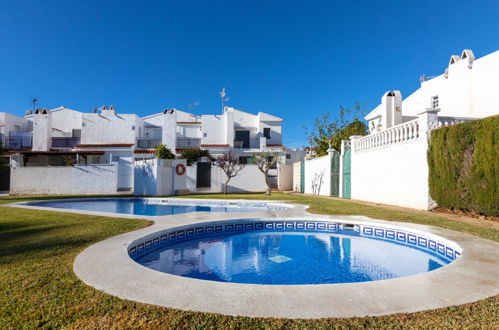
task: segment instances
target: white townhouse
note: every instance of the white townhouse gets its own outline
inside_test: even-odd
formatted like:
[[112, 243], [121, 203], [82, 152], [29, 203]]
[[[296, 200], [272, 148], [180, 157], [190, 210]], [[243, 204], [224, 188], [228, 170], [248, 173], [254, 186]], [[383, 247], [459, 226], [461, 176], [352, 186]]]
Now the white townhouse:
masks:
[[32, 124], [29, 120], [15, 116], [5, 112], [0, 112], [0, 147], [11, 150], [31, 149], [32, 145]]
[[499, 83], [499, 50], [481, 58], [477, 59], [471, 50], [465, 48], [460, 55], [452, 55], [445, 72], [435, 77], [422, 79], [420, 88], [404, 99], [399, 91], [395, 90], [386, 92], [383, 96], [380, 104], [365, 117], [369, 124], [369, 129], [372, 134], [417, 118], [419, 113], [425, 109], [438, 109], [438, 115], [440, 119], [439, 125], [450, 125], [461, 119], [480, 118], [499, 114], [499, 97], [498, 93]]
[[342, 163], [352, 167], [346, 169], [346, 174], [339, 176], [343, 186], [339, 193], [346, 191], [353, 199], [425, 209], [430, 209], [435, 205], [429, 193], [427, 156], [428, 140], [432, 130], [442, 127], [499, 114], [499, 50], [477, 59], [471, 50], [466, 49], [459, 55], [452, 55], [443, 73], [433, 78], [422, 79], [420, 88], [404, 99], [399, 90], [389, 91], [381, 97], [381, 103], [364, 118], [368, 121], [370, 134], [364, 137], [354, 137], [343, 143]]
[[[255, 115], [232, 108], [226, 107], [223, 115], [208, 115], [198, 116], [176, 109], [168, 109], [162, 112], [141, 118], [135, 114], [121, 114], [112, 106], [104, 106], [95, 110], [91, 113], [84, 113], [61, 106], [52, 110], [38, 109], [22, 118], [13, 117], [23, 124], [15, 131], [8, 134], [17, 138], [21, 133], [24, 138], [24, 147], [11, 148], [14, 167], [64, 166], [68, 161], [80, 166], [93, 165], [114, 166], [117, 173], [117, 190], [132, 190], [134, 185], [134, 161], [154, 158], [154, 147], [159, 144], [164, 144], [178, 155], [184, 150], [208, 149], [214, 156], [232, 150], [243, 162], [251, 163], [254, 153], [266, 149], [279, 152], [284, 164], [304, 156], [300, 150], [286, 149], [281, 145], [282, 137], [282, 119], [263, 113]], [[207, 162], [203, 171], [194, 175], [210, 179], [212, 166], [206, 173]], [[277, 170], [272, 175], [277, 178]]]

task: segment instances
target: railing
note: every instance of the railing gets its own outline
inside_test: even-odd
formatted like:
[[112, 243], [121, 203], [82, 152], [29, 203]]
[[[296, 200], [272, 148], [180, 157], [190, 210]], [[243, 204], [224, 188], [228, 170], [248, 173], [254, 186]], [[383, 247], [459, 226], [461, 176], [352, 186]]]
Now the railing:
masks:
[[7, 139], [7, 146], [6, 144], [7, 149], [15, 150], [26, 149], [31, 149], [32, 147], [32, 137], [30, 136], [9, 136]]
[[144, 149], [152, 149], [161, 144], [163, 140], [159, 139], [137, 139], [137, 148]]
[[73, 148], [80, 143], [80, 138], [78, 137], [53, 137], [52, 140], [52, 148]]
[[244, 147], [244, 143], [243, 141], [235, 140], [234, 141], [234, 148], [241, 149]]
[[470, 121], [476, 120], [476, 118], [462, 117], [453, 117], [443, 116], [439, 116], [438, 119], [438, 128], [451, 126], [453, 125], [462, 123]]
[[395, 126], [380, 132], [376, 133], [357, 139], [353, 140], [353, 145], [356, 152], [380, 148], [397, 144], [405, 143], [414, 141], [420, 137], [419, 118], [411, 121]]
[[201, 144], [201, 139], [199, 138], [177, 138], [176, 143], [176, 148], [179, 149], [196, 149], [200, 148]]

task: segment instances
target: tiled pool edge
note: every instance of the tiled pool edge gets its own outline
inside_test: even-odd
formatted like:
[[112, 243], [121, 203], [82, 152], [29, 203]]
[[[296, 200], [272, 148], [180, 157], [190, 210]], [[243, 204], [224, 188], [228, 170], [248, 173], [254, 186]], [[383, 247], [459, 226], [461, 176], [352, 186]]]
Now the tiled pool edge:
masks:
[[290, 219], [282, 218], [278, 220], [266, 219], [247, 219], [243, 219], [211, 222], [177, 227], [161, 231], [133, 241], [128, 247], [128, 252], [131, 258], [135, 260], [141, 256], [150, 252], [155, 249], [185, 241], [206, 237], [213, 237], [218, 235], [235, 234], [251, 231], [278, 230], [303, 230], [309, 232], [334, 233], [346, 225], [354, 225], [353, 231], [359, 236], [387, 240], [436, 254], [451, 261], [455, 260], [461, 256], [462, 250], [459, 245], [436, 235], [410, 230], [395, 226], [369, 225], [356, 221], [340, 222], [321, 219]]
[[[153, 226], [112, 238], [96, 244], [81, 253], [75, 261], [74, 270], [84, 282], [98, 289], [122, 298], [167, 307], [232, 315], [299, 318], [342, 317], [391, 314], [405, 312], [415, 312], [471, 302], [499, 294], [499, 271], [497, 263], [499, 259], [499, 244], [473, 236], [440, 228], [413, 224], [373, 220], [363, 217], [335, 217], [306, 214], [303, 209], [295, 209], [291, 214], [296, 217], [316, 219], [328, 218], [334, 221], [342, 220], [349, 222], [358, 221], [362, 223], [366, 221], [386, 228], [397, 227], [434, 234], [455, 242], [463, 248], [463, 255], [451, 264], [429, 273], [389, 280], [361, 283], [322, 285], [270, 286], [215, 282], [192, 279], [161, 273], [139, 265], [129, 257], [127, 247], [134, 241], [162, 230], [172, 229], [179, 226], [242, 218], [236, 214], [194, 214], [164, 217]], [[254, 218], [258, 217], [269, 218], [269, 212], [247, 213], [242, 217]]]

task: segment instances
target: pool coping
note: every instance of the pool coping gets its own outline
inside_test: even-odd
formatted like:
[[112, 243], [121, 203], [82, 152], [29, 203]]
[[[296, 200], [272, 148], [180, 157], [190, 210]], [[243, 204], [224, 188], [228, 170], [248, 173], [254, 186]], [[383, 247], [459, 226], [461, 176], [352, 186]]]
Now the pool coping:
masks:
[[[121, 298], [154, 305], [185, 310], [252, 317], [298, 318], [353, 317], [374, 316], [422, 311], [474, 302], [499, 294], [499, 243], [467, 234], [438, 227], [374, 219], [362, 216], [331, 216], [306, 213], [307, 206], [294, 203], [295, 207], [289, 210], [235, 213], [196, 212], [165, 216], [131, 216], [135, 218], [148, 219], [154, 222], [152, 226], [106, 239], [87, 248], [76, 257], [73, 268], [78, 277], [87, 284], [97, 289]], [[354, 223], [370, 223], [424, 232], [440, 236], [457, 244], [462, 248], [461, 257], [449, 264], [431, 272], [388, 280], [352, 283], [308, 285], [265, 285], [218, 282], [195, 279], [163, 273], [144, 267], [132, 260], [128, 254], [128, 247], [132, 242], [160, 231], [191, 224], [240, 219], [245, 218], [280, 219], [319, 219], [327, 221]], [[56, 211], [89, 214], [72, 210], [50, 208]], [[107, 213], [90, 212], [95, 215], [112, 216]], [[26, 207], [28, 205], [8, 204], [4, 206]], [[126, 218], [124, 214], [112, 214], [113, 217]], [[48, 207], [28, 207], [47, 211]]]

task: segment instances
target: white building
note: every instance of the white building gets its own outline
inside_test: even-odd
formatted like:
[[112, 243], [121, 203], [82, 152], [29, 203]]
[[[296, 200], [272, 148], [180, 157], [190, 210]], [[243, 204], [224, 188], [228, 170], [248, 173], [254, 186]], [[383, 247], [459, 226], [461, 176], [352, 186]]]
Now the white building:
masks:
[[[381, 103], [364, 118], [368, 121], [370, 134], [364, 137], [352, 136], [350, 141], [343, 141], [341, 154], [335, 164], [335, 157], [325, 157], [321, 160], [305, 161], [299, 166], [295, 166], [293, 188], [298, 191], [337, 196], [379, 203], [389, 204], [426, 210], [436, 206], [429, 193], [428, 177], [429, 173], [427, 161], [428, 140], [433, 129], [499, 114], [499, 98], [496, 93], [499, 83], [499, 50], [477, 60], [471, 50], [464, 50], [460, 56], [452, 55], [444, 73], [431, 79], [423, 79], [420, 88], [405, 99], [398, 90], [386, 92], [381, 99]], [[333, 190], [332, 183], [340, 184]]]
[[16, 150], [25, 149], [31, 149], [32, 145], [32, 124], [29, 120], [15, 116], [5, 112], [0, 112], [0, 147], [7, 149], [12, 149]]
[[[24, 167], [63, 166], [69, 161], [81, 166], [92, 165], [115, 165], [117, 176], [117, 190], [132, 190], [134, 185], [134, 162], [153, 158], [156, 145], [163, 144], [178, 155], [184, 150], [207, 149], [214, 156], [230, 150], [244, 162], [251, 163], [254, 153], [268, 149], [279, 153], [282, 160], [282, 170], [274, 169], [271, 175], [276, 185], [282, 188], [291, 187], [292, 179], [284, 167], [291, 166], [291, 162], [304, 156], [299, 150], [285, 148], [281, 145], [282, 137], [282, 119], [263, 113], [255, 115], [228, 107], [221, 116], [211, 115], [198, 116], [175, 109], [166, 110], [160, 113], [140, 118], [135, 114], [121, 114], [112, 106], [104, 106], [88, 114], [64, 107], [52, 109], [38, 109], [23, 118], [17, 118], [28, 128], [22, 128], [32, 141], [32, 145], [11, 158], [15, 167]], [[194, 190], [208, 188], [212, 191], [220, 190], [221, 175], [211, 175], [211, 164], [198, 165], [193, 176], [195, 180]], [[198, 180], [201, 176], [206, 182], [198, 186]], [[29, 185], [23, 185], [23, 192], [29, 191]], [[254, 189], [260, 189], [261, 184], [256, 184]], [[245, 187], [237, 187], [243, 192]], [[256, 171], [246, 170], [248, 174]], [[280, 180], [276, 178], [282, 172]], [[18, 174], [15, 180], [20, 180]]]
[[403, 100], [400, 91], [389, 91], [384, 94], [379, 105], [365, 117], [369, 124], [370, 132], [377, 132], [408, 121], [414, 120], [423, 109], [439, 109], [439, 116], [443, 125], [453, 124], [447, 119], [472, 118], [481, 118], [499, 114], [499, 98], [496, 93], [499, 85], [499, 50], [476, 60], [472, 51], [465, 49], [460, 56], [452, 54], [445, 72], [433, 78], [427, 79], [423, 78], [419, 89]]

